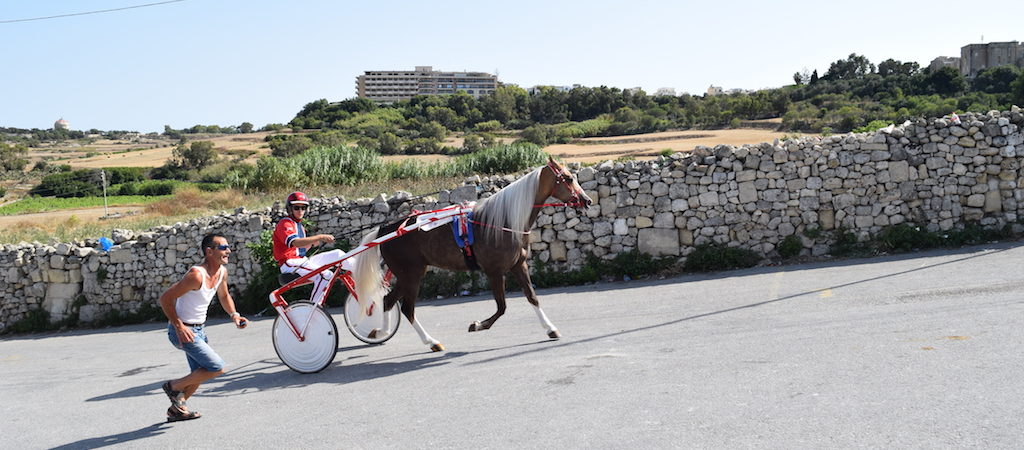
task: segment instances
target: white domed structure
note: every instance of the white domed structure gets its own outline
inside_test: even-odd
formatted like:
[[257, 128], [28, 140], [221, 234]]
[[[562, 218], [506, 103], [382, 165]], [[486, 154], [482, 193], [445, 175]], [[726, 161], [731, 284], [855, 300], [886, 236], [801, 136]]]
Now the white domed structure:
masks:
[[59, 129], [68, 130], [70, 125], [69, 126], [69, 122], [62, 118], [61, 118], [54, 123], [54, 130]]

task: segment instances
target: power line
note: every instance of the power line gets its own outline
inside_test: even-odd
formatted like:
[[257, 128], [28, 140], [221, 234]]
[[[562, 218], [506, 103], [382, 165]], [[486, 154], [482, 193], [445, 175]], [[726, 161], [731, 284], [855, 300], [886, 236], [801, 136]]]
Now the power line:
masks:
[[169, 0], [160, 2], [124, 7], [111, 9], [90, 11], [42, 17], [6, 20], [0, 20], [0, 24], [33, 21], [67, 17], [93, 14], [109, 12], [153, 6], [184, 1], [186, 0]]

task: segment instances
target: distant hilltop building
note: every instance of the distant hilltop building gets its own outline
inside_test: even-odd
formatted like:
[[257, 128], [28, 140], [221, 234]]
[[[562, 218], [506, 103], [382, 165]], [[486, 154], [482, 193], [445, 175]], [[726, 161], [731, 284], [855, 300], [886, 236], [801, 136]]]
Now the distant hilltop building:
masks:
[[1005, 65], [1013, 65], [1019, 68], [1024, 68], [1024, 45], [1015, 41], [1008, 42], [995, 42], [984, 44], [970, 44], [961, 48], [961, 54], [959, 68], [962, 75], [971, 78], [975, 77], [981, 70]]
[[676, 92], [674, 88], [670, 87], [663, 87], [658, 89], [657, 89], [655, 93], [653, 94], [656, 96], [676, 96]]
[[60, 129], [61, 130], [68, 130], [70, 126], [68, 121], [62, 118], [61, 118], [55, 122], [53, 128], [56, 130]]
[[706, 92], [707, 97], [708, 96], [713, 96], [720, 95], [724, 94], [723, 88], [718, 86], [710, 85]]
[[933, 71], [938, 70], [944, 67], [952, 67], [959, 70], [960, 66], [960, 57], [955, 57], [941, 56], [932, 60], [928, 67]]
[[432, 66], [416, 66], [414, 71], [367, 71], [356, 78], [356, 89], [358, 97], [365, 98], [381, 103], [391, 103], [412, 98], [418, 95], [436, 95], [453, 94], [460, 91], [477, 98], [492, 93], [498, 86], [497, 75], [481, 72], [446, 72], [433, 70]]
[[937, 70], [943, 67], [953, 67], [958, 69], [960, 74], [968, 78], [974, 78], [982, 70], [994, 67], [1009, 65], [1024, 69], [1024, 45], [1015, 40], [1007, 42], [999, 42], [971, 44], [961, 47], [961, 57], [940, 56], [931, 61], [929, 68], [933, 70]]

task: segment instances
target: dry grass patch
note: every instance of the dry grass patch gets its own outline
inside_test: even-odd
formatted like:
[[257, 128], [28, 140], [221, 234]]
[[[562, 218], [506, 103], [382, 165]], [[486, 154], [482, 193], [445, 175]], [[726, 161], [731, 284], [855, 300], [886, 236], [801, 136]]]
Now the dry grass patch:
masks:
[[183, 215], [199, 211], [234, 209], [246, 204], [246, 197], [238, 191], [232, 189], [213, 192], [205, 192], [193, 187], [186, 187], [175, 192], [171, 197], [146, 205], [145, 212], [150, 215], [167, 217]]

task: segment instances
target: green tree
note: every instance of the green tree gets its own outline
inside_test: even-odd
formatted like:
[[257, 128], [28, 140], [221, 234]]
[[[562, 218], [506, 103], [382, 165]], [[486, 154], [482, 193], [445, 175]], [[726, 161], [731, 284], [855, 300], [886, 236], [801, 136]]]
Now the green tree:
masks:
[[822, 78], [831, 81], [855, 79], [875, 72], [875, 66], [864, 56], [851, 53], [848, 58], [836, 61], [832, 63], [829, 70]]
[[971, 83], [972, 90], [988, 93], [1007, 93], [1011, 91], [1011, 85], [1019, 76], [1021, 71], [1014, 66], [1004, 65], [981, 70], [976, 76]]
[[884, 77], [894, 75], [913, 75], [919, 71], [920, 67], [918, 63], [914, 62], [902, 62], [889, 58], [878, 65], [878, 74]]
[[442, 141], [448, 135], [448, 130], [441, 124], [435, 121], [431, 121], [423, 124], [419, 129], [420, 137], [438, 141]]
[[253, 123], [248, 122], [244, 122], [239, 126], [238, 131], [241, 133], [250, 133], [253, 131], [254, 127]]
[[217, 157], [213, 142], [209, 141], [193, 141], [189, 146], [179, 145], [173, 152], [174, 157], [178, 160], [178, 165], [186, 169], [200, 169], [215, 161]]
[[944, 67], [933, 71], [927, 71], [921, 81], [926, 92], [947, 96], [955, 96], [965, 91], [967, 87], [966, 79], [960, 74], [959, 70], [951, 67]]
[[1021, 71], [1016, 80], [1011, 83], [1010, 90], [1010, 94], [1011, 100], [1014, 104], [1019, 105], [1024, 105], [1024, 71]]
[[529, 97], [526, 91], [517, 86], [511, 85], [504, 85], [498, 87], [493, 93], [480, 99], [480, 108], [484, 116], [484, 120], [496, 120], [502, 124], [507, 125], [515, 121], [526, 118], [528, 114]]

